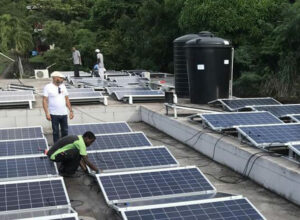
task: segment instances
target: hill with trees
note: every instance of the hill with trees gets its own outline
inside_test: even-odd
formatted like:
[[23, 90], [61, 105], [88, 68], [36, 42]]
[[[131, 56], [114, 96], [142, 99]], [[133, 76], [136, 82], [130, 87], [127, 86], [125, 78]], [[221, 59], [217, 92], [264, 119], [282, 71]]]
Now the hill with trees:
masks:
[[[299, 97], [300, 43], [300, 1], [276, 0], [113, 0], [0, 0], [0, 51], [15, 56], [19, 56], [28, 61], [33, 68], [44, 68], [52, 63], [56, 63], [55, 70], [69, 70], [73, 67], [70, 59], [72, 46], [78, 47], [82, 56], [84, 69], [91, 69], [96, 60], [94, 50], [99, 47], [104, 55], [106, 66], [110, 69], [144, 69], [173, 73], [173, 40], [185, 34], [209, 31], [220, 37], [230, 40], [235, 48], [234, 76], [235, 80], [234, 94], [243, 96]], [[30, 51], [38, 49], [40, 54], [34, 57], [30, 56]], [[49, 45], [55, 45], [54, 49], [47, 50]]]

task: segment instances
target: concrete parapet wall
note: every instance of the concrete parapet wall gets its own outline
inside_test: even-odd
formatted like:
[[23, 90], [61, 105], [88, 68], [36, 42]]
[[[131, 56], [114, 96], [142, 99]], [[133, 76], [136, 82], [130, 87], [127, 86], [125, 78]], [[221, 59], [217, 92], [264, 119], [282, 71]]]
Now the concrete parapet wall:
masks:
[[[247, 163], [253, 154], [257, 153], [262, 151], [254, 147], [243, 144], [240, 143], [237, 138], [225, 136], [202, 128], [201, 125], [197, 125], [189, 124], [179, 120], [165, 116], [145, 107], [141, 107], [141, 117], [142, 121], [150, 125], [193, 148], [217, 162], [225, 165], [231, 168], [237, 172], [243, 174]], [[300, 171], [297, 164], [285, 158], [276, 157], [272, 157], [265, 153], [260, 153], [251, 159], [246, 172], [250, 179], [251, 179], [268, 189], [299, 205], [300, 205]], [[260, 157], [259, 155], [265, 155]]]

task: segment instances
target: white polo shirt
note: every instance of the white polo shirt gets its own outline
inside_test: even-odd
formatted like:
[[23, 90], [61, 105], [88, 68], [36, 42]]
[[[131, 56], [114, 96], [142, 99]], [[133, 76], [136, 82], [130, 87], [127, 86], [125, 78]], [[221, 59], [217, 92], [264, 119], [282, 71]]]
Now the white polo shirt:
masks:
[[[68, 113], [67, 109], [66, 104], [65, 96], [68, 96], [69, 95], [67, 90], [64, 84], [61, 84], [59, 87], [55, 85], [52, 83], [48, 83], [44, 88], [43, 92], [43, 96], [48, 97], [48, 105], [49, 111], [51, 115], [67, 115]], [[59, 94], [59, 89], [60, 87], [60, 92]]]

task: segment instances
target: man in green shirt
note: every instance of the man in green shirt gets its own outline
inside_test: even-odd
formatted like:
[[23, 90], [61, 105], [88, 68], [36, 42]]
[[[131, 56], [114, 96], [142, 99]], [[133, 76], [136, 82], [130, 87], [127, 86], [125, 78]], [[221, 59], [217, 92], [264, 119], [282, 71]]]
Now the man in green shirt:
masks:
[[58, 140], [50, 149], [47, 153], [47, 156], [53, 161], [62, 163], [59, 168], [59, 171], [62, 176], [69, 176], [75, 174], [80, 164], [85, 173], [87, 170], [86, 164], [88, 166], [97, 173], [99, 172], [99, 169], [95, 166], [88, 160], [86, 148], [90, 146], [96, 139], [95, 135], [92, 132], [88, 131], [81, 135], [77, 136], [73, 135], [66, 136]]

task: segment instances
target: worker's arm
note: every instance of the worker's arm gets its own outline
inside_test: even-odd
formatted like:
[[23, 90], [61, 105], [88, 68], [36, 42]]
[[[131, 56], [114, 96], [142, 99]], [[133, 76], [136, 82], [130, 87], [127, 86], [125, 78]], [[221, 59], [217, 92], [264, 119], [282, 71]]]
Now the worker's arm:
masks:
[[70, 119], [72, 119], [74, 118], [74, 115], [70, 101], [68, 96], [65, 96], [66, 104], [66, 105], [70, 112], [70, 117], [69, 115]]
[[82, 158], [85, 164], [88, 166], [97, 173], [99, 172], [99, 170], [94, 164], [89, 161], [87, 156], [82, 156]]
[[46, 119], [50, 121], [51, 119], [50, 112], [49, 114], [48, 107], [48, 97], [44, 96], [43, 97], [43, 107], [46, 117]]

